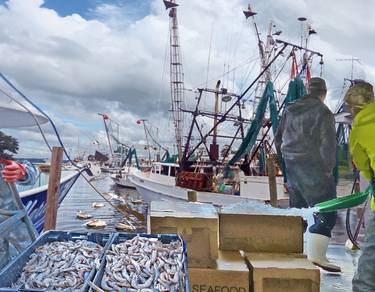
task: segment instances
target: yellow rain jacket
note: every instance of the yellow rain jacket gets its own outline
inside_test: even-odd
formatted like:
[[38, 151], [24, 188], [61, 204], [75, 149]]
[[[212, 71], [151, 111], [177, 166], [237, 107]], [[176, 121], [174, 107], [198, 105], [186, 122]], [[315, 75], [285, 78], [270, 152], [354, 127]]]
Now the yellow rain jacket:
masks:
[[[354, 162], [356, 166], [361, 172], [364, 177], [370, 181], [375, 170], [375, 102], [367, 105], [358, 113], [354, 119], [352, 126], [352, 130], [350, 136], [350, 149]], [[371, 207], [375, 212], [375, 204], [374, 197], [372, 197]]]

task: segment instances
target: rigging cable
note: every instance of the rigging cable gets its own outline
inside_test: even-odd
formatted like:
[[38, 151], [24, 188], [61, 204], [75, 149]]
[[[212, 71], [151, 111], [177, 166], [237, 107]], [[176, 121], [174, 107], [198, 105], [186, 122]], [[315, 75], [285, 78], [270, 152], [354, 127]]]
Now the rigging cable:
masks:
[[167, 69], [166, 70], [167, 65], [166, 67], [168, 57], [169, 47], [169, 39], [167, 38], [166, 37], [165, 52], [163, 63], [163, 69], [161, 81], [159, 93], [159, 97], [157, 101], [157, 113], [159, 113], [161, 97], [162, 97], [163, 87], [165, 77]]
[[234, 67], [228, 71], [223, 73], [224, 74], [219, 75], [216, 77], [210, 79], [207, 83], [205, 82], [198, 84], [194, 85], [193, 88], [199, 88], [199, 87], [209, 83], [209, 82], [213, 81], [217, 81], [217, 80], [222, 78], [233, 71], [236, 70], [241, 67], [247, 65], [251, 66], [249, 65], [251, 64], [259, 59], [259, 57], [255, 57], [254, 59], [254, 54], [252, 57], [248, 58], [242, 63]]
[[0, 72], [0, 77], [13, 89], [31, 105], [41, 113], [44, 117], [48, 119], [55, 133], [59, 143], [63, 149], [64, 153], [68, 159], [73, 165], [74, 166], [79, 169], [82, 169], [82, 167], [78, 166], [70, 157], [63, 143], [56, 127], [51, 118], [38, 106], [26, 96], [19, 90]]
[[[208, 54], [207, 65], [206, 82], [205, 88], [206, 87], [207, 89], [208, 85], [209, 73], [211, 57], [212, 42], [213, 34], [213, 26], [214, 22], [212, 22], [210, 32], [209, 50]], [[206, 100], [207, 92], [205, 92], [204, 105], [204, 109], [206, 106]]]
[[0, 87], [0, 92], [1, 92], [12, 100], [17, 104], [27, 111], [27, 112], [31, 114], [32, 117], [36, 123], [41, 134], [43, 138], [43, 139], [47, 146], [50, 151], [52, 152], [52, 149], [46, 138], [44, 133], [38, 120], [32, 111], [29, 109], [24, 105], [15, 99], [13, 96], [2, 89]]

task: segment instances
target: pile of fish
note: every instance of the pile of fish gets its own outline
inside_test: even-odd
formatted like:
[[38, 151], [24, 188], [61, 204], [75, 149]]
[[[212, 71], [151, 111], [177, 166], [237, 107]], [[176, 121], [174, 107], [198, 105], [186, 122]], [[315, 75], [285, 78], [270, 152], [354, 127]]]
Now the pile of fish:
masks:
[[37, 247], [35, 251], [31, 256], [25, 267], [23, 268], [21, 276], [13, 287], [19, 287], [23, 285], [28, 289], [39, 288], [46, 288], [49, 290], [67, 290], [65, 291], [79, 290], [83, 285], [86, 278], [94, 267], [99, 267], [100, 263], [100, 257], [103, 247], [93, 242], [82, 240], [76, 241], [58, 241], [47, 243], [42, 246]]
[[106, 258], [107, 262], [101, 284], [101, 288], [106, 291], [119, 291], [124, 288], [143, 289], [140, 291], [152, 291], [157, 288], [160, 291], [181, 291], [185, 281], [185, 277], [183, 267], [184, 261], [183, 246], [181, 241], [175, 241], [168, 244], [164, 244], [156, 238], [148, 238], [138, 236], [119, 244], [113, 244], [111, 248], [107, 253]]

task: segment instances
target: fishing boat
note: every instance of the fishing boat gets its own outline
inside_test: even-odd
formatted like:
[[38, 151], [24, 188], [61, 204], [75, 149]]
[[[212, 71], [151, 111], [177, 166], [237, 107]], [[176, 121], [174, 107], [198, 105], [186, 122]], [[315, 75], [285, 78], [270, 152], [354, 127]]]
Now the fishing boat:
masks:
[[[260, 72], [240, 95], [224, 87], [225, 83], [218, 80], [215, 88], [197, 88], [196, 107], [192, 109], [184, 109], [184, 78], [178, 34], [177, 5], [166, 5], [170, 21], [170, 80], [173, 122], [178, 156], [178, 164], [162, 163], [154, 164], [150, 172], [133, 171], [128, 178], [143, 196], [152, 197], [164, 196], [187, 200], [189, 191], [196, 191], [197, 201], [223, 205], [250, 200], [271, 201], [271, 190], [278, 199], [288, 198], [284, 191], [284, 182], [281, 171], [282, 165], [281, 154], [277, 153], [273, 142], [278, 124], [279, 118], [286, 104], [302, 96], [305, 91], [305, 85], [311, 77], [310, 69], [313, 58], [317, 57], [320, 65], [324, 65], [322, 53], [307, 48], [308, 38], [312, 35], [310, 26], [306, 26], [306, 45], [298, 45], [279, 39], [281, 33], [272, 21], [269, 25], [265, 40], [261, 40], [261, 35], [255, 20], [256, 13], [250, 7], [244, 12], [246, 19], [252, 20], [257, 40], [257, 47], [259, 51]], [[250, 157], [249, 163], [262, 160], [262, 170], [254, 175], [241, 171], [238, 165], [246, 155]], [[288, 60], [292, 61], [292, 72], [286, 75], [285, 85], [289, 84], [288, 92], [283, 94], [283, 88], [277, 88], [274, 80], [279, 78]], [[215, 94], [213, 110], [201, 109], [207, 94]], [[183, 133], [184, 113], [193, 116], [187, 133]], [[274, 160], [272, 176], [266, 166], [266, 157]], [[219, 140], [228, 145], [227, 149], [220, 153]], [[209, 120], [209, 129], [203, 132], [201, 123], [205, 123]], [[253, 107], [251, 112], [245, 112], [245, 102]], [[226, 132], [219, 134], [225, 123]], [[298, 64], [296, 53], [302, 55]], [[225, 105], [225, 110], [220, 109], [220, 103]], [[277, 183], [269, 184], [270, 179], [274, 179]], [[220, 183], [213, 182], [220, 177]]]
[[91, 162], [87, 162], [83, 164], [84, 169], [85, 168], [87, 168], [91, 171], [82, 173], [83, 177], [84, 176], [90, 181], [98, 179], [101, 177], [101, 169], [99, 165], [95, 163]]
[[[150, 172], [144, 172], [138, 169], [132, 169], [129, 175], [129, 180], [142, 195], [146, 200], [151, 201], [161, 196], [167, 199], [175, 199], [189, 201], [189, 192], [195, 192], [197, 201], [204, 203], [211, 203], [217, 206], [223, 206], [246, 201], [255, 201], [253, 200], [267, 201], [270, 199], [270, 195], [268, 177], [264, 176], [245, 176], [240, 174], [240, 178], [239, 191], [236, 192], [231, 186], [227, 186], [222, 192], [206, 191], [198, 191], [184, 187], [176, 186], [176, 176], [179, 168], [179, 164], [169, 163], [154, 163]], [[277, 177], [277, 187], [278, 199], [288, 199], [284, 192], [283, 177]]]
[[117, 172], [111, 174], [110, 176], [113, 181], [117, 186], [125, 188], [134, 189], [136, 188], [134, 184], [130, 181], [129, 177], [130, 167], [125, 167], [123, 168]]

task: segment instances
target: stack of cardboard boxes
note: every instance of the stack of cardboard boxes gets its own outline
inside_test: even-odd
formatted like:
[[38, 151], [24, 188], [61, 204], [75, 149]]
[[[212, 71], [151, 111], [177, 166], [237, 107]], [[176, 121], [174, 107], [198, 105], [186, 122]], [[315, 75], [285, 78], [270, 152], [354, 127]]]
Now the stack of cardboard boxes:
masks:
[[149, 215], [149, 233], [179, 233], [187, 243], [189, 262], [190, 287], [192, 292], [276, 292], [280, 291], [301, 292], [314, 292], [319, 291], [320, 283], [320, 272], [306, 258], [303, 254], [303, 221], [301, 217], [255, 214], [237, 214], [223, 211], [218, 213], [212, 205], [207, 204], [163, 201], [151, 203]]

